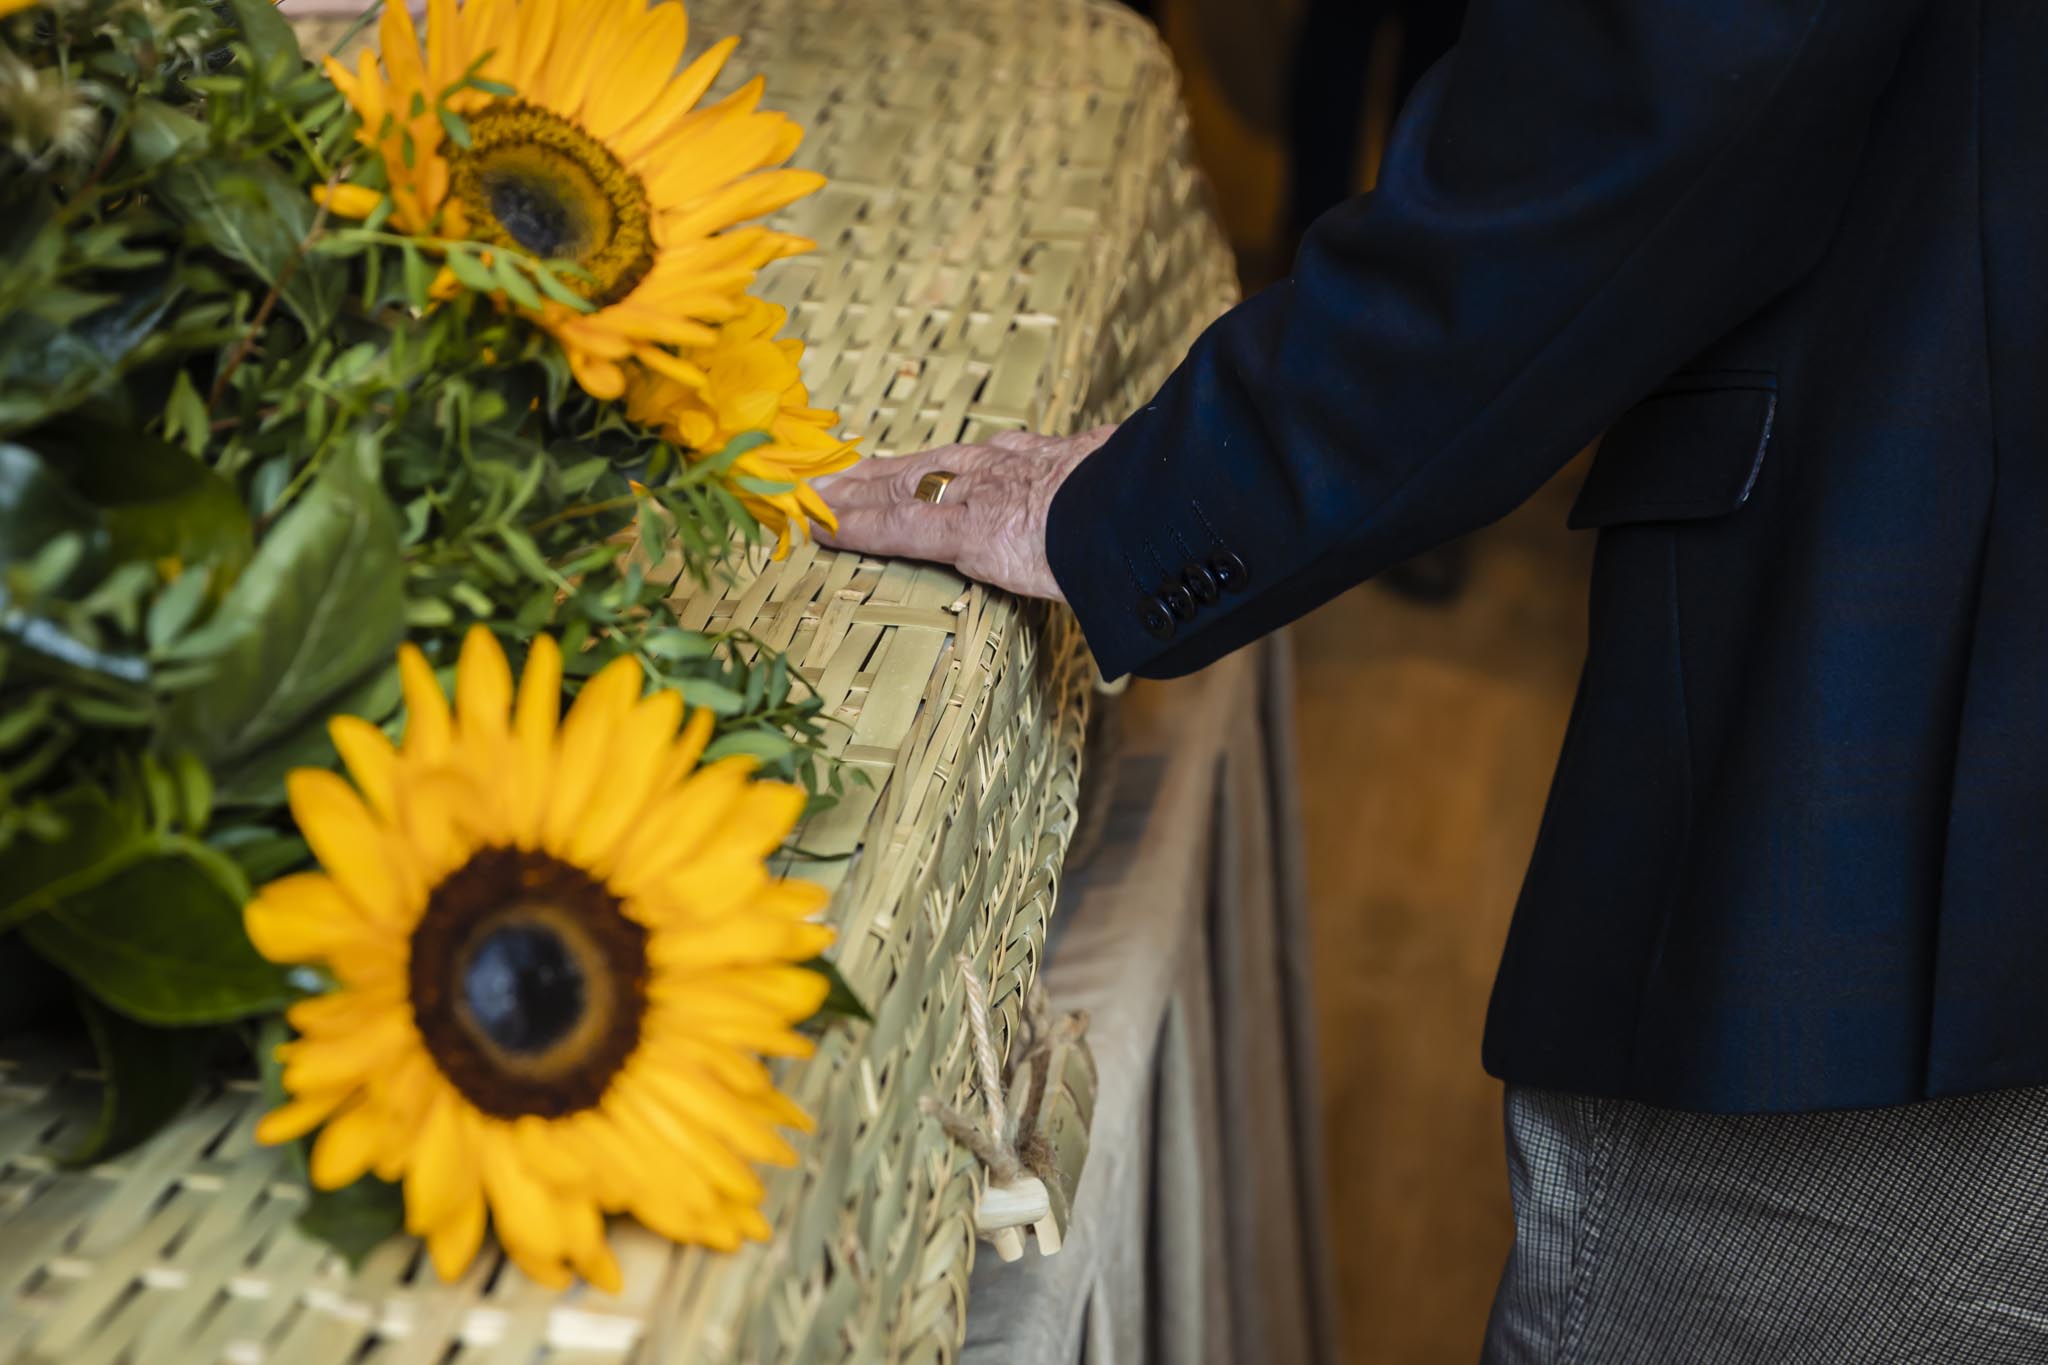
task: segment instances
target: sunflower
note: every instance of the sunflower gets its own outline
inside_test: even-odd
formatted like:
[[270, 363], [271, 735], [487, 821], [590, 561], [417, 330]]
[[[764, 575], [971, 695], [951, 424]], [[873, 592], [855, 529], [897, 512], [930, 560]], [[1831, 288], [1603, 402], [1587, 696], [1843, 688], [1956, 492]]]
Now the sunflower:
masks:
[[435, 1269], [452, 1280], [476, 1255], [488, 1212], [507, 1255], [536, 1282], [561, 1288], [574, 1272], [615, 1293], [621, 1274], [606, 1244], [602, 1213], [625, 1212], [673, 1240], [727, 1249], [768, 1235], [754, 1162], [793, 1165], [796, 1154], [776, 1129], [809, 1126], [805, 1115], [775, 1088], [762, 1056], [807, 1054], [811, 1044], [792, 1026], [816, 1012], [828, 992], [824, 976], [800, 966], [832, 940], [832, 930], [808, 921], [828, 897], [814, 884], [771, 878], [764, 861], [785, 839], [805, 802], [800, 787], [755, 779], [753, 760], [736, 756], [701, 765], [712, 717], [700, 708], [682, 725], [682, 704], [671, 690], [643, 697], [640, 665], [623, 657], [594, 675], [558, 727], [563, 661], [551, 638], [534, 640], [516, 696], [505, 654], [481, 626], [460, 649], [453, 713], [422, 653], [408, 645], [399, 654], [408, 718], [402, 749], [359, 718], [336, 717], [330, 731], [355, 785], [326, 770], [296, 770], [287, 781], [292, 815], [325, 871], [294, 874], [265, 886], [244, 913], [250, 939], [271, 960], [324, 967], [337, 987], [288, 1010], [297, 1038], [279, 1049], [288, 1101], [261, 1120], [257, 1139], [279, 1144], [318, 1130], [309, 1170], [316, 1187], [336, 1189], [370, 1173], [402, 1184], [408, 1230], [425, 1238]]
[[684, 381], [701, 377], [676, 351], [711, 343], [715, 324], [734, 316], [759, 267], [813, 245], [802, 238], [739, 223], [780, 209], [825, 183], [815, 172], [775, 168], [795, 153], [802, 131], [783, 114], [759, 111], [759, 77], [719, 103], [696, 107], [738, 43], [728, 38], [678, 72], [688, 32], [682, 4], [624, 0], [429, 0], [424, 49], [404, 3], [387, 4], [380, 24], [380, 55], [364, 52], [354, 73], [330, 57], [328, 74], [361, 117], [360, 140], [380, 156], [389, 189], [350, 184], [322, 196], [332, 212], [365, 216], [390, 198], [390, 224], [408, 234], [466, 238], [577, 264], [587, 278], [565, 280], [582, 295], [588, 312], [549, 299], [528, 312], [560, 342], [582, 387], [600, 399], [623, 393], [628, 361]]
[[[836, 414], [812, 408], [798, 369], [804, 343], [775, 337], [787, 320], [785, 308], [749, 297], [737, 316], [721, 326], [713, 343], [687, 354], [703, 378], [688, 383], [643, 369], [630, 375], [625, 396], [628, 416], [660, 430], [684, 449], [702, 457], [717, 454], [742, 434], [759, 433], [767, 438], [738, 457], [730, 469], [731, 477], [755, 480], [753, 488], [736, 482], [733, 491], [760, 523], [778, 534], [777, 558], [786, 553], [792, 530], [804, 535], [812, 519], [836, 530], [836, 518], [807, 480], [844, 469], [859, 460], [852, 443], [830, 435]], [[787, 486], [783, 491], [760, 491], [762, 483]]]

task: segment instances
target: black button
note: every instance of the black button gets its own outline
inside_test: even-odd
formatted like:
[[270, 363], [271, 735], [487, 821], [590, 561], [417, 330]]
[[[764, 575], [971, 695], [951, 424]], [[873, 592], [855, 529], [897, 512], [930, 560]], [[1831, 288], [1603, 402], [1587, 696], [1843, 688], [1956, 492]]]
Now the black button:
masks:
[[1209, 567], [1223, 591], [1232, 592], [1242, 590], [1248, 578], [1248, 570], [1244, 562], [1236, 553], [1225, 550], [1220, 552], [1211, 558]]
[[1190, 561], [1183, 567], [1181, 581], [1197, 602], [1202, 605], [1214, 604], [1220, 595], [1220, 586], [1216, 577], [1206, 566], [1197, 561]]
[[1197, 605], [1192, 593], [1187, 589], [1177, 584], [1170, 583], [1161, 588], [1159, 595], [1176, 617], [1182, 621], [1192, 621], [1197, 613]]
[[1147, 594], [1140, 597], [1137, 606], [1141, 622], [1145, 630], [1157, 639], [1164, 640], [1171, 638], [1177, 629], [1173, 613], [1168, 603], [1160, 596]]

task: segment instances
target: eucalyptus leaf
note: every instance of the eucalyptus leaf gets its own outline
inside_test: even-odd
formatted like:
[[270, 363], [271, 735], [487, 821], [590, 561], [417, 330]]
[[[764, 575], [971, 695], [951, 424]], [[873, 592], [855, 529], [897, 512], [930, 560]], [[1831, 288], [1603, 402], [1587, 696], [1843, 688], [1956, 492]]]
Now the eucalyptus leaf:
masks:
[[216, 872], [190, 856], [165, 855], [140, 861], [24, 922], [21, 931], [38, 953], [55, 963], [100, 1002], [136, 1021], [172, 1027], [224, 1022], [282, 1009], [294, 996], [285, 973], [258, 955], [241, 927], [241, 899], [224, 886]]
[[688, 705], [704, 707], [716, 715], [736, 715], [743, 709], [743, 696], [726, 685], [708, 679], [692, 678], [681, 681], [676, 688]]
[[64, 1155], [66, 1164], [81, 1165], [115, 1156], [148, 1138], [188, 1106], [206, 1075], [206, 1059], [210, 1035], [202, 1030], [161, 1028], [139, 1023], [104, 1007], [82, 990], [76, 998], [103, 1075], [99, 1115], [81, 1143]]
[[208, 680], [177, 695], [166, 726], [168, 740], [220, 766], [251, 754], [321, 712], [329, 700], [389, 660], [405, 625], [398, 515], [376, 480], [371, 448], [365, 443], [333, 458], [311, 488], [282, 515], [213, 619], [180, 647], [210, 663]]
[[226, 0], [246, 44], [267, 78], [276, 80], [304, 60], [293, 30], [271, 0]]
[[[294, 184], [271, 162], [251, 159], [225, 160], [217, 157], [167, 166], [155, 183], [156, 193], [188, 223], [197, 239], [250, 269], [267, 284], [280, 288], [282, 299], [311, 336], [326, 332], [338, 310], [343, 277], [340, 263], [328, 257], [302, 256], [300, 245], [311, 233], [314, 208], [303, 187]], [[267, 5], [267, 0], [235, 0], [238, 7]]]
[[789, 737], [779, 732], [765, 730], [743, 730], [722, 735], [708, 746], [703, 757], [706, 763], [734, 755], [748, 755], [767, 763], [776, 763], [788, 759], [795, 750], [795, 742]]
[[642, 642], [642, 648], [656, 658], [671, 661], [707, 658], [713, 653], [716, 643], [712, 637], [698, 631], [689, 631], [676, 627], [663, 627], [650, 632]]
[[186, 149], [203, 143], [206, 133], [205, 125], [185, 112], [155, 99], [144, 98], [137, 101], [131, 111], [130, 142], [138, 161], [145, 166], [155, 166], [171, 159]]

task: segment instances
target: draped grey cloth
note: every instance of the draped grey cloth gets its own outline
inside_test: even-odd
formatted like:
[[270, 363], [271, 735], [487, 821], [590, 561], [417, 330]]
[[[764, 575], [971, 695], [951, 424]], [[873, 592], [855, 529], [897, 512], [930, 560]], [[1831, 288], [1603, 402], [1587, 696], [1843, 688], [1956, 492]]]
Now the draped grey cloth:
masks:
[[1085, 870], [1066, 881], [1046, 977], [1056, 1009], [1087, 1008], [1100, 1079], [1089, 1157], [1064, 1250], [1010, 1264], [980, 1255], [970, 1291], [965, 1365], [1227, 1365], [1253, 1361], [1334, 1362], [1336, 1347], [1321, 1208], [1322, 1167], [1306, 951], [1305, 910], [1289, 714], [1287, 647], [1282, 639], [1243, 652], [1188, 680], [1135, 686], [1125, 699], [1127, 729], [1105, 841]]

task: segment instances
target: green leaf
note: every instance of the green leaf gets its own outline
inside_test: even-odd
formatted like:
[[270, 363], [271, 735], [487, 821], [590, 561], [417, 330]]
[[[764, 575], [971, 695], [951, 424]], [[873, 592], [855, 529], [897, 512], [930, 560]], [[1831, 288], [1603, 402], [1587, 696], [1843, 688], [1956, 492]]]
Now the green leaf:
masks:
[[447, 264], [459, 282], [471, 290], [488, 295], [496, 291], [499, 287], [490, 270], [481, 263], [477, 256], [467, 249], [451, 248], [447, 256]]
[[593, 308], [591, 302], [565, 283], [562, 277], [568, 272], [562, 268], [563, 263], [548, 261], [534, 272], [534, 280], [548, 297], [579, 312], [590, 312]]
[[538, 311], [543, 307], [541, 297], [519, 264], [507, 253], [496, 258], [494, 274], [498, 285], [508, 297], [521, 306]]
[[262, 71], [273, 78], [292, 67], [303, 64], [303, 57], [291, 26], [278, 11], [273, 0], [226, 0], [238, 27]]
[[0, 322], [0, 432], [19, 430], [68, 409], [108, 387], [113, 374], [105, 358], [82, 334], [22, 310]]
[[788, 758], [795, 747], [795, 742], [781, 733], [763, 730], [747, 730], [724, 734], [708, 746], [702, 759], [706, 763], [737, 754], [753, 756], [765, 763], [774, 763]]
[[223, 1022], [279, 1010], [294, 997], [284, 971], [258, 956], [242, 928], [241, 899], [224, 886], [219, 872], [188, 856], [151, 856], [24, 922], [22, 932], [34, 948], [104, 1004], [137, 1021], [168, 1026]]
[[187, 1106], [205, 1077], [208, 1035], [200, 1030], [159, 1028], [135, 1022], [106, 1008], [82, 990], [76, 1000], [104, 1076], [98, 1118], [81, 1143], [63, 1156], [66, 1164], [82, 1165], [115, 1156], [153, 1135]]
[[64, 535], [84, 536], [92, 553], [87, 559], [103, 559], [106, 542], [104, 523], [95, 509], [65, 484], [37, 453], [23, 446], [0, 442], [0, 566], [25, 563]]
[[[269, 160], [226, 160], [214, 158], [181, 163], [168, 168], [154, 180], [153, 190], [188, 224], [199, 241], [247, 267], [268, 285], [281, 287], [283, 301], [311, 336], [324, 335], [337, 314], [343, 287], [342, 262], [319, 256], [301, 257], [300, 243], [310, 235], [315, 208], [306, 191]], [[236, 6], [267, 5], [268, 0], [236, 0]]]
[[204, 569], [193, 569], [184, 573], [157, 597], [150, 607], [146, 621], [146, 636], [152, 649], [161, 649], [183, 632], [196, 616], [206, 598], [211, 579], [209, 572]]
[[145, 167], [153, 167], [172, 159], [182, 150], [202, 144], [206, 136], [206, 126], [187, 113], [156, 100], [145, 98], [137, 101], [132, 110], [129, 141], [139, 163]]
[[236, 586], [207, 625], [185, 637], [179, 656], [210, 659], [208, 682], [178, 694], [165, 727], [169, 746], [187, 748], [217, 767], [250, 754], [297, 727], [333, 697], [388, 661], [405, 627], [398, 515], [376, 480], [374, 446], [367, 440], [332, 458], [306, 494], [279, 519]]
[[237, 807], [274, 807], [283, 804], [285, 778], [292, 769], [304, 767], [334, 768], [340, 762], [328, 732], [328, 716], [346, 714], [381, 723], [395, 712], [402, 690], [395, 661], [387, 661], [358, 683], [339, 694], [296, 728], [217, 774], [217, 799], [222, 805]]
[[211, 437], [209, 414], [187, 370], [179, 370], [165, 407], [165, 429], [167, 437], [180, 442], [187, 453], [195, 457], [202, 456]]
[[213, 568], [216, 586], [230, 582], [250, 557], [253, 534], [246, 507], [233, 487], [210, 467], [181, 448], [93, 412], [74, 412], [36, 431], [34, 441], [72, 490], [101, 511], [114, 557], [119, 562], [174, 560], [185, 566]]
[[672, 661], [706, 658], [714, 652], [716, 641], [710, 636], [698, 631], [687, 631], [677, 627], [665, 627], [650, 632], [641, 642], [642, 648], [656, 658]]
[[467, 149], [472, 145], [472, 135], [467, 123], [461, 116], [444, 104], [437, 108], [438, 118], [449, 138], [458, 148]]
[[731, 461], [769, 442], [772, 438], [770, 432], [759, 430], [753, 430], [740, 433], [732, 437], [725, 446], [712, 457], [715, 461]]
[[805, 1026], [820, 1026], [830, 1018], [843, 1017], [871, 1023], [874, 1018], [831, 961], [822, 957], [816, 957], [799, 965], [826, 977], [828, 984], [828, 994], [816, 1013]]
[[685, 702], [694, 707], [700, 706], [710, 710], [716, 715], [735, 715], [744, 709], [743, 696], [731, 688], [709, 679], [684, 679], [677, 687]]
[[49, 809], [63, 823], [64, 833], [51, 841], [19, 836], [0, 851], [0, 929], [49, 908], [63, 898], [91, 887], [150, 853], [149, 832], [135, 810], [115, 804], [98, 788], [80, 785], [50, 800]]
[[335, 1192], [310, 1189], [306, 1207], [296, 1223], [302, 1231], [338, 1252], [353, 1270], [376, 1247], [403, 1230], [404, 1206], [401, 1186], [367, 1176]]
[[407, 298], [412, 307], [423, 310], [431, 303], [432, 272], [421, 252], [408, 244], [402, 248], [402, 272]]

